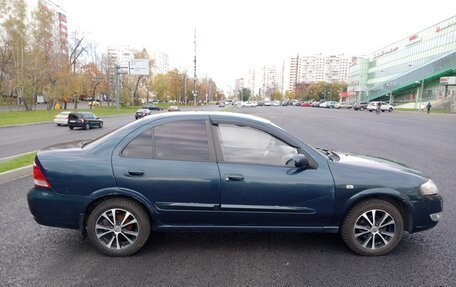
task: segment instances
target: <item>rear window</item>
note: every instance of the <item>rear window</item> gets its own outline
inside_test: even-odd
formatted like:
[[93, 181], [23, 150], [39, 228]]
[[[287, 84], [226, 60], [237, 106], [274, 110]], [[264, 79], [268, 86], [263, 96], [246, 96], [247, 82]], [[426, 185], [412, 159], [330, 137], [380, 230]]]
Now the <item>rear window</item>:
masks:
[[76, 113], [78, 114], [71, 113], [73, 114], [69, 114], [69, 119], [80, 119], [81, 118], [81, 114]]

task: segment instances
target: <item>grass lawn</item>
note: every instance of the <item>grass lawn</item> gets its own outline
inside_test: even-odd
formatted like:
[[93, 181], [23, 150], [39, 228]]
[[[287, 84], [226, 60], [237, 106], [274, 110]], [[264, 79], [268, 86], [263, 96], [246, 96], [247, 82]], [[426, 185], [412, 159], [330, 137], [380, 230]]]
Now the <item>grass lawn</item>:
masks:
[[36, 154], [36, 152], [33, 152], [26, 154], [14, 159], [13, 159], [3, 162], [0, 163], [0, 173], [11, 170], [30, 165], [32, 164]]
[[[37, 110], [35, 111], [6, 111], [0, 112], [0, 126], [14, 125], [17, 124], [34, 123], [39, 122], [52, 121], [56, 115], [65, 110]], [[119, 112], [117, 112], [115, 106], [106, 107], [108, 106], [101, 107], [95, 107], [92, 109], [79, 109], [76, 111], [89, 111], [100, 117], [110, 115], [133, 114], [139, 107], [121, 107]], [[68, 108], [67, 111], [73, 111], [72, 109]]]

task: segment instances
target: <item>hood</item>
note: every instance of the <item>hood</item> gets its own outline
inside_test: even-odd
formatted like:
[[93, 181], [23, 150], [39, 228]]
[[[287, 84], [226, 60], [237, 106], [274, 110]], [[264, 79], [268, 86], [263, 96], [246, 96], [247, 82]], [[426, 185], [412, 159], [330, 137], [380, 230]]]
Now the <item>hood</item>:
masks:
[[426, 177], [422, 172], [412, 169], [401, 163], [386, 159], [382, 158], [353, 154], [350, 153], [336, 152], [340, 159], [337, 161], [339, 164], [365, 168], [371, 168], [379, 170], [389, 171], [396, 172], [402, 172], [412, 174], [423, 177]]

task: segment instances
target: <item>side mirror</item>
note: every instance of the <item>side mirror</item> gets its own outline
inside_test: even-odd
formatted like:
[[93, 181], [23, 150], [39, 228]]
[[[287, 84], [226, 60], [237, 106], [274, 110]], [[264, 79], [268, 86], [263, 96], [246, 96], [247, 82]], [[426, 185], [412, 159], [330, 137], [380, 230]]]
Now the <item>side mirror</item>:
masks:
[[304, 168], [309, 166], [309, 162], [307, 157], [305, 155], [301, 154], [298, 154], [294, 157], [294, 161], [295, 167], [300, 168]]

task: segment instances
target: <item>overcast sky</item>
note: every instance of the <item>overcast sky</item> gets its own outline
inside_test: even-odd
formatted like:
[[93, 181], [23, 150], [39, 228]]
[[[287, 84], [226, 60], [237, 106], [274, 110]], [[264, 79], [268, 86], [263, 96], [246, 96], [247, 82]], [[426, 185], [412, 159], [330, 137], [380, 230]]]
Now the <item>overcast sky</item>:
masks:
[[169, 56], [170, 66], [193, 73], [193, 37], [195, 26], [197, 31], [198, 76], [208, 76], [215, 79], [219, 87], [234, 86], [234, 79], [245, 75], [249, 67], [279, 63], [288, 57], [298, 52], [303, 55], [310, 55], [318, 53], [329, 54], [344, 54], [349, 56], [367, 54], [448, 18], [456, 14], [455, 0], [426, 1], [400, 0], [366, 1], [351, 0], [345, 1], [293, 1], [289, 0], [267, 1], [230, 0], [226, 1], [178, 1], [172, 0], [150, 1], [131, 0], [127, 1], [113, 0], [109, 1], [83, 0], [54, 0], [67, 11], [69, 29], [82, 31], [105, 52], [106, 46], [119, 45], [129, 45], [133, 47], [164, 50]]

